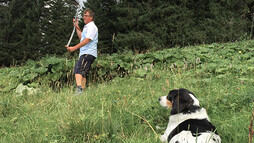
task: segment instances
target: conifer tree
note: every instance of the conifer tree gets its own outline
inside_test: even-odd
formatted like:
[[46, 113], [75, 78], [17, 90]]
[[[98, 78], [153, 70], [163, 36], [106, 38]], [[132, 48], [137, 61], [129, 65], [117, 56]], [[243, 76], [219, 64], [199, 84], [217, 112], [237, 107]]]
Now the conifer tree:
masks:
[[[151, 48], [158, 49], [173, 47], [177, 45], [183, 46], [206, 43], [220, 42], [224, 42], [247, 39], [254, 33], [253, 22], [254, 4], [253, 0], [237, 0], [233, 1], [223, 0], [217, 0], [213, 1], [205, 0], [179, 0], [175, 1], [153, 0], [88, 0], [85, 6], [96, 12], [95, 22], [99, 30], [99, 36], [98, 51], [104, 53], [114, 53], [125, 49], [140, 52], [148, 50]], [[52, 54], [61, 55], [67, 52], [64, 46], [67, 44], [73, 28], [72, 19], [76, 11], [72, 0], [5, 0], [0, 2], [0, 66], [4, 65], [7, 66], [17, 63], [24, 63], [28, 58], [37, 59], [47, 54]], [[71, 44], [72, 46], [80, 42], [75, 33]], [[80, 27], [83, 27], [83, 20], [80, 20]]]
[[21, 63], [25, 62], [28, 58], [35, 59], [38, 57], [38, 52], [40, 44], [39, 20], [39, 15], [38, 6], [35, 0], [28, 0], [24, 1], [20, 0], [13, 0], [9, 3], [8, 7], [5, 24], [6, 24], [3, 29], [4, 36], [6, 36], [2, 39], [4, 40], [3, 49], [5, 49], [6, 54], [8, 54], [5, 61], [5, 65], [9, 65], [15, 62]]
[[88, 0], [86, 4], [85, 2], [86, 7], [92, 9], [95, 13], [95, 23], [97, 26], [99, 31], [99, 36], [98, 51], [100, 52], [107, 53], [111, 53], [115, 52], [113, 45], [114, 36], [117, 30], [116, 28], [117, 26], [113, 24], [116, 22], [117, 11], [115, 11], [115, 6], [116, 8], [117, 4], [116, 0]]
[[141, 51], [145, 49], [152, 48], [153, 44], [153, 36], [150, 32], [145, 25], [139, 23], [143, 22], [146, 24], [151, 24], [150, 19], [143, 19], [142, 15], [147, 14], [145, 13], [150, 13], [149, 9], [150, 7], [149, 3], [148, 3], [141, 1], [134, 1], [136, 0], [130, 1], [125, 1], [125, 0], [120, 3], [119, 3], [115, 9], [115, 10], [118, 15], [117, 16], [117, 20], [114, 24], [117, 29], [116, 38], [115, 43], [114, 43], [117, 50], [120, 51], [127, 48], [128, 49], [132, 49], [134, 52], [134, 50]]
[[8, 54], [8, 49], [6, 49], [7, 45], [6, 39], [7, 40], [8, 40], [6, 36], [7, 30], [8, 32], [7, 25], [8, 21], [8, 17], [7, 13], [10, 1], [11, 0], [5, 0], [7, 1], [0, 2], [0, 28], [1, 26], [0, 35], [0, 64], [1, 62], [0, 66], [10, 65], [9, 64], [11, 63], [8, 61], [12, 60], [7, 57], [9, 57]]
[[[68, 0], [48, 0], [43, 2], [45, 6], [42, 13], [43, 19], [41, 25], [42, 23], [43, 41], [42, 52], [45, 54], [52, 54], [61, 55], [66, 52], [67, 52], [65, 46], [67, 43], [71, 34], [73, 26], [72, 21], [73, 16], [74, 18], [75, 12], [75, 7], [73, 7], [73, 5], [72, 1]], [[78, 42], [78, 38], [77, 37], [75, 33], [75, 36], [70, 44], [73, 45]]]

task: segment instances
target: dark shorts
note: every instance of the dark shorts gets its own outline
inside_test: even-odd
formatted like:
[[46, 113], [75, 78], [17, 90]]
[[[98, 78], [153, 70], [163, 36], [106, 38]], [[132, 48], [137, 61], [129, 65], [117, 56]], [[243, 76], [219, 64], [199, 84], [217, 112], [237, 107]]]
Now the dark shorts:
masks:
[[74, 70], [74, 74], [80, 74], [84, 77], [87, 78], [89, 74], [89, 70], [90, 70], [92, 64], [96, 58], [97, 57], [91, 56], [93, 55], [83, 54], [85, 55], [81, 55], [76, 63]]

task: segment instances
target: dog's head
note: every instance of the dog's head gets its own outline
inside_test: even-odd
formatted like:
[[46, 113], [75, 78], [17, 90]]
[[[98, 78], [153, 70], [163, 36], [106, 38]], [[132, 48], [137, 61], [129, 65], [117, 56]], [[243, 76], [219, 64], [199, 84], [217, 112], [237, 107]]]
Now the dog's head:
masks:
[[182, 89], [177, 89], [171, 90], [167, 96], [160, 97], [159, 100], [160, 104], [165, 107], [170, 108], [172, 107], [171, 111], [171, 115], [179, 113], [186, 113], [193, 112], [201, 107], [199, 107], [199, 102], [196, 98], [193, 93], [188, 90], [181, 88]]

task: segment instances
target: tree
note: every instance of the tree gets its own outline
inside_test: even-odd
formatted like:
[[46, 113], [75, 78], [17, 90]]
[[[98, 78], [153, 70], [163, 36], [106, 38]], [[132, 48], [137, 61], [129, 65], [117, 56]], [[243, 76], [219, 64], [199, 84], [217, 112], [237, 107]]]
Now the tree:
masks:
[[115, 7], [117, 7], [117, 3], [116, 0], [88, 0], [86, 4], [84, 5], [88, 8], [92, 9], [95, 13], [96, 14], [95, 19], [95, 24], [97, 25], [99, 32], [99, 36], [98, 51], [104, 53], [111, 53], [115, 52], [113, 45], [114, 36], [117, 31], [117, 26], [113, 24], [117, 22], [116, 21], [117, 11], [115, 11]]
[[116, 21], [113, 23], [116, 28], [116, 34], [114, 43], [115, 51], [121, 51], [125, 49], [131, 49], [134, 51], [142, 51], [146, 49], [151, 48], [154, 46], [154, 35], [148, 25], [152, 23], [148, 13], [152, 14], [151, 13], [150, 9], [151, 11], [152, 8], [150, 4], [142, 1], [121, 1], [121, 2], [117, 4], [114, 10], [117, 15], [116, 16]]
[[7, 46], [5, 40], [8, 40], [4, 37], [6, 37], [6, 34], [7, 30], [8, 30], [6, 25], [8, 24], [8, 16], [6, 12], [7, 10], [8, 12], [8, 8], [10, 1], [6, 0], [7, 1], [0, 2], [0, 28], [1, 26], [0, 35], [0, 54], [1, 52], [0, 60], [0, 64], [1, 62], [0, 66], [2, 66], [6, 65], [6, 61], [10, 61], [6, 58], [8, 57], [8, 52], [9, 54], [8, 50], [10, 49], [6, 49]]
[[[73, 26], [72, 21], [72, 19], [75, 14], [76, 9], [75, 8], [73, 3], [69, 0], [50, 0], [46, 1], [43, 2], [45, 6], [42, 13], [42, 18], [43, 18], [41, 23], [42, 27], [43, 39], [42, 37], [43, 43], [43, 44], [41, 48], [43, 54], [52, 54], [61, 55], [67, 52], [65, 46], [67, 43], [71, 34]], [[78, 42], [78, 37], [77, 39], [76, 33], [71, 43], [73, 45]]]
[[[254, 4], [253, 0], [238, 0], [234, 1], [224, 0], [216, 0], [212, 1], [206, 0], [179, 0], [175, 1], [155, 0], [88, 0], [85, 6], [90, 8], [96, 13], [95, 22], [99, 30], [99, 36], [98, 51], [102, 53], [110, 53], [121, 52], [125, 49], [140, 52], [150, 50], [151, 48], [156, 50], [170, 47], [191, 45], [218, 42], [225, 42], [246, 39], [250, 37], [254, 33], [253, 22]], [[24, 1], [20, 0], [5, 0], [0, 2], [0, 23], [1, 27], [0, 34], [0, 65], [8, 66], [17, 63], [22, 63], [29, 59], [37, 59], [47, 54], [63, 55], [66, 51], [65, 47], [71, 34], [72, 28], [72, 19], [75, 14], [76, 9], [71, 0], [28, 0]], [[80, 42], [75, 33], [71, 44], [72, 46]], [[83, 20], [80, 20], [80, 24], [83, 25]]]
[[206, 43], [221, 42], [225, 42], [245, 39], [250, 32], [251, 22], [249, 14], [250, 8], [253, 2], [249, 0], [245, 1], [240, 0], [234, 1], [223, 0], [221, 1], [197, 0], [185, 1], [187, 0], [171, 1], [165, 1], [159, 0], [155, 1], [151, 0], [150, 1], [142, 0], [124, 0], [116, 6], [116, 10], [118, 14], [117, 17], [117, 21], [115, 24], [117, 28], [116, 39], [115, 43], [117, 48], [121, 50], [125, 48], [140, 51], [152, 48], [158, 49], [166, 47], [173, 47], [177, 45], [182, 46]]
[[3, 27], [3, 31], [0, 34], [5, 36], [1, 38], [2, 48], [4, 52], [5, 57], [2, 61], [4, 65], [10, 65], [16, 62], [19, 63], [25, 62], [28, 58], [35, 59], [37, 58], [39, 54], [40, 40], [39, 24], [39, 12], [37, 3], [33, 0], [21, 1], [23, 0], [11, 0], [6, 7], [8, 12], [4, 15]]
[[[16, 63], [19, 64], [24, 63], [28, 59], [33, 59], [35, 60], [47, 54], [52, 54], [61, 55], [66, 52], [66, 48], [64, 47], [67, 43], [73, 27], [72, 24], [72, 18], [75, 12], [72, 1], [66, 0], [28, 0], [24, 1], [20, 0], [12, 0], [4, 2], [0, 5], [1, 15], [0, 13], [1, 21], [1, 34], [0, 38], [1, 54], [0, 58], [2, 65], [8, 66], [12, 65]], [[73, 38], [73, 43], [78, 41], [78, 38]]]

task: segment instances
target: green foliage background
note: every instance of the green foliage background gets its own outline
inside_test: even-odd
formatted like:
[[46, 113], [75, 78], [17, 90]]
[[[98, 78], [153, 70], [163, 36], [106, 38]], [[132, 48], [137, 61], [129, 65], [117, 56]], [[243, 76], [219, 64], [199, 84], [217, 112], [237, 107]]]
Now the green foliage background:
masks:
[[[96, 18], [95, 22], [99, 29], [99, 40], [98, 47], [99, 53], [105, 53], [112, 54], [126, 50], [130, 50], [136, 53], [153, 50], [160, 50], [170, 47], [194, 45], [206, 43], [237, 41], [250, 38], [253, 34], [253, 24], [254, 2], [250, 0], [241, 1], [241, 0], [232, 1], [224, 0], [217, 1], [199, 0], [188, 1], [184, 0], [173, 1], [151, 0], [123, 0], [119, 1], [111, 0], [88, 0], [85, 5], [94, 10], [96, 14]], [[67, 52], [65, 47], [72, 31], [72, 18], [75, 14], [75, 8], [71, 0], [29, 0], [25, 1], [19, 0], [5, 0], [0, 3], [0, 23], [1, 27], [0, 36], [0, 60], [1, 66], [19, 65], [30, 59], [38, 60], [48, 54], [52, 55], [61, 56]], [[75, 34], [71, 44], [74, 45], [80, 42]], [[82, 21], [80, 26], [82, 27]]]
[[[194, 69], [201, 73], [212, 74], [218, 77], [222, 77], [226, 75], [235, 73], [243, 75], [254, 72], [254, 53], [253, 49], [254, 41], [252, 40], [241, 42], [236, 42], [221, 44], [214, 43], [209, 45], [202, 45], [191, 47], [186, 47], [182, 48], [178, 47], [162, 50], [155, 52], [134, 55], [133, 52], [127, 52], [123, 54], [101, 55], [93, 64], [89, 80], [94, 83], [100, 81], [110, 80], [118, 76], [123, 77], [133, 75], [140, 77], [145, 77], [147, 74], [152, 72], [151, 68], [155, 67], [176, 69], [175, 68]], [[7, 70], [1, 74], [1, 79], [5, 79], [9, 82], [2, 82], [0, 86], [1, 87], [0, 91], [6, 92], [16, 88], [20, 83], [25, 85], [34, 83], [39, 84], [45, 84], [60, 87], [65, 84], [73, 84], [73, 68], [75, 64], [75, 58], [67, 57], [46, 56], [39, 61], [35, 61], [29, 60], [24, 66], [15, 68], [15, 71], [12, 68], [3, 70]], [[7, 79], [15, 77], [13, 81]]]

